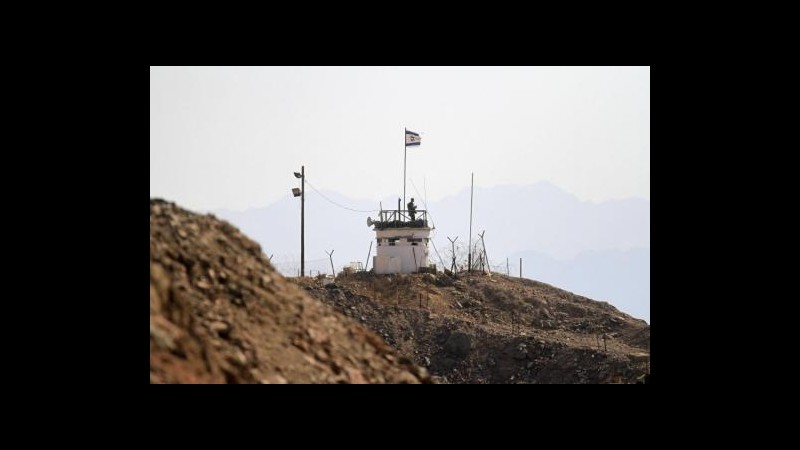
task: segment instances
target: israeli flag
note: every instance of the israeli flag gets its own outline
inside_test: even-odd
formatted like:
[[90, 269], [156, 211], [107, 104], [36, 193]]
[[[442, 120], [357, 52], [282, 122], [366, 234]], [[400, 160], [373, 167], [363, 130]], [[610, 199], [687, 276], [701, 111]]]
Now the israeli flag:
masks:
[[408, 130], [406, 130], [405, 133], [405, 145], [407, 146], [416, 145], [420, 145], [421, 141], [421, 138], [419, 134]]

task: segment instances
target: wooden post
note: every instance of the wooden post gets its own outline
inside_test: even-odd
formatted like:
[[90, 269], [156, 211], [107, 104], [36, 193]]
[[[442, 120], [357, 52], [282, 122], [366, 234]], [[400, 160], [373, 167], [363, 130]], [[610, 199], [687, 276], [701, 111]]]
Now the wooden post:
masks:
[[336, 277], [334, 266], [332, 260], [332, 255], [335, 250], [333, 250], [329, 253], [326, 251], [325, 251], [328, 256], [329, 256], [332, 270], [332, 274], [335, 280], [335, 275]]
[[369, 258], [371, 254], [371, 249], [373, 241], [371, 239], [368, 253], [368, 256], [365, 263], [364, 270], [365, 271], [367, 271], [367, 268], [369, 264]]
[[471, 239], [472, 225], [472, 213], [473, 201], [474, 179], [474, 172], [471, 175], [471, 185], [470, 208], [470, 222], [469, 231], [468, 254], [468, 272], [472, 272], [472, 247]]
[[484, 238], [485, 230], [483, 230], [483, 232], [479, 234], [481, 241], [483, 249], [482, 260], [482, 262], [485, 262], [486, 268], [487, 266], [489, 272], [491, 272], [491, 269], [489, 265], [488, 256], [486, 252]]
[[457, 241], [458, 237], [457, 235], [455, 239], [454, 240], [449, 238], [447, 235], [447, 239], [451, 242], [452, 254], [452, 261], [451, 270], [454, 274], [457, 272], [456, 263], [456, 256], [454, 246], [455, 241]]
[[520, 258], [519, 267], [520, 274], [519, 277], [522, 278], [522, 258]]

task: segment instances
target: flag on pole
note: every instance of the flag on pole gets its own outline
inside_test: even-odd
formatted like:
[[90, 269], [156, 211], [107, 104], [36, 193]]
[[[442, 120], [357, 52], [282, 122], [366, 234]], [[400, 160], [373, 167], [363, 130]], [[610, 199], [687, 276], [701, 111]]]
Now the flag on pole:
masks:
[[420, 145], [421, 141], [421, 138], [419, 134], [408, 130], [406, 130], [405, 133], [405, 145], [408, 146], [416, 145]]

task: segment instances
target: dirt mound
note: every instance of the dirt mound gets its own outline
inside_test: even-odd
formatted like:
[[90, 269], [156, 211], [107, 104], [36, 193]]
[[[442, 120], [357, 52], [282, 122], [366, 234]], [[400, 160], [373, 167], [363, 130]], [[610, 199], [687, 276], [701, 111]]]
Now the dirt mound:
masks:
[[379, 337], [364, 327], [311, 298], [276, 272], [257, 244], [244, 236], [233, 226], [210, 215], [202, 216], [186, 211], [169, 202], [150, 200], [150, 383], [408, 383], [431, 382], [426, 370], [401, 357]]
[[429, 369], [431, 374], [446, 382], [469, 383], [583, 383], [634, 382], [649, 371], [649, 327], [646, 322], [622, 313], [608, 303], [595, 301], [536, 281], [495, 274], [473, 273], [450, 277], [443, 274], [377, 275], [370, 273], [338, 275], [334, 284], [322, 285], [320, 281], [307, 278], [290, 280], [304, 287], [310, 294], [374, 330], [403, 355]]

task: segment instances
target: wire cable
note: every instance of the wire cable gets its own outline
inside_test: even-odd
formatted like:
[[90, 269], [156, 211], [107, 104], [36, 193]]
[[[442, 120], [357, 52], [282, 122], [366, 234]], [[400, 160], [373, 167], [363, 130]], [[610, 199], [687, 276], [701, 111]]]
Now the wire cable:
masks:
[[340, 204], [332, 200], [323, 194], [318, 190], [309, 182], [308, 177], [305, 180], [313, 190], [323, 198], [329, 202], [341, 208], [351, 211], [361, 213], [378, 212], [378, 210], [359, 210], [348, 207]]
[[[433, 228], [435, 231], [435, 222], [433, 218], [428, 209], [426, 202], [425, 197], [422, 197], [412, 179], [411, 182], [414, 189], [417, 194], [422, 200], [423, 205], [427, 213], [430, 217]], [[443, 267], [446, 267], [435, 245], [434, 238], [436, 233], [429, 239], [434, 248], [435, 252], [441, 263]]]
[[430, 219], [434, 229], [435, 229], [435, 222], [432, 216], [432, 215], [428, 209], [426, 202], [422, 197], [422, 196], [419, 192], [415, 184], [411, 179], [412, 186], [417, 194], [422, 200], [423, 206], [424, 207], [426, 211], [428, 216], [430, 216]]

